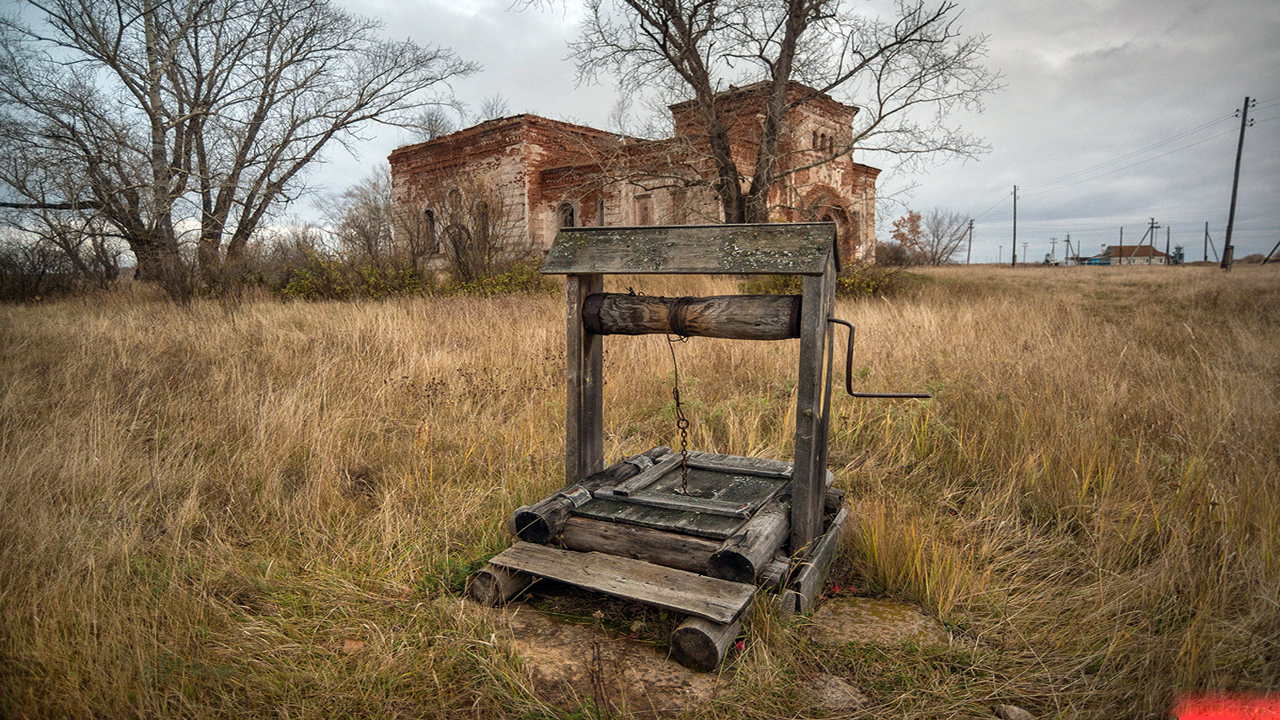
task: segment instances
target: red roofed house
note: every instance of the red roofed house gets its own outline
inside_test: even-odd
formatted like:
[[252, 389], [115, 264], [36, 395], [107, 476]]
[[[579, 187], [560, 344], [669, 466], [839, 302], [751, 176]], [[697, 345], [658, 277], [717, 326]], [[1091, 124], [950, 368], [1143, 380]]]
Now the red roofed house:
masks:
[[[390, 154], [393, 196], [402, 219], [397, 232], [409, 232], [411, 224], [429, 235], [434, 254], [429, 265], [443, 267], [445, 243], [472, 236], [475, 224], [455, 211], [468, 192], [484, 189], [480, 217], [491, 217], [493, 203], [501, 203], [504, 221], [497, 244], [514, 252], [544, 253], [561, 226], [722, 223], [721, 202], [706, 182], [715, 175], [708, 144], [693, 101], [671, 105], [675, 132], [670, 139], [645, 140], [527, 114], [493, 120], [423, 143], [398, 148]], [[771, 221], [832, 221], [837, 224], [841, 256], [847, 260], [873, 261], [875, 237], [875, 180], [880, 171], [833, 149], [851, 145], [853, 119], [858, 110], [820, 93], [787, 113], [781, 139], [780, 168], [795, 171], [780, 178], [769, 193]], [[732, 151], [741, 173], [752, 173], [767, 86], [762, 83], [723, 92], [716, 98], [730, 129]], [[815, 91], [793, 82], [788, 91], [793, 99]]]
[[1168, 255], [1150, 245], [1142, 245], [1132, 246], [1127, 245], [1123, 246], [1108, 246], [1102, 257], [1108, 259], [1109, 265], [1163, 265], [1168, 264]]

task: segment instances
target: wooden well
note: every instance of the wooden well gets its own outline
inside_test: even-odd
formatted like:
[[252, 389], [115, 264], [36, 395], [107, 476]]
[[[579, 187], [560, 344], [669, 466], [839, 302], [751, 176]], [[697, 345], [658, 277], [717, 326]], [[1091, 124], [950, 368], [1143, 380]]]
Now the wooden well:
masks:
[[[837, 263], [834, 223], [709, 226], [566, 228], [559, 232], [542, 267], [543, 273], [567, 275], [567, 364], [566, 487], [537, 503], [515, 511], [510, 530], [519, 540], [471, 579], [472, 596], [490, 604], [505, 603], [540, 577], [687, 614], [672, 638], [672, 656], [689, 667], [711, 671], [723, 660], [757, 591], [773, 592], [783, 613], [809, 612], [820, 592], [848, 516], [826, 464], [832, 381], [832, 314]], [[687, 492], [681, 492], [681, 455], [662, 446], [605, 466], [603, 455], [602, 347], [604, 335], [666, 333], [761, 341], [799, 338], [795, 455], [791, 462], [690, 451]], [[801, 296], [722, 296], [707, 298], [660, 298], [602, 293], [604, 274], [783, 274], [803, 276]]]

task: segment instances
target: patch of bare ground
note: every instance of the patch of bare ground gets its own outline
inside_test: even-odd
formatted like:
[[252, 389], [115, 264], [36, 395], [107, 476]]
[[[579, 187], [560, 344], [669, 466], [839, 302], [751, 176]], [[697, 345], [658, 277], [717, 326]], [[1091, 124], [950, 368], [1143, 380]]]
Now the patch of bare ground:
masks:
[[[502, 617], [458, 610], [465, 575], [505, 546], [510, 511], [558, 488], [563, 463], [563, 310], [557, 297], [436, 298], [367, 303], [198, 302], [179, 308], [136, 295], [0, 309], [0, 717], [623, 717], [652, 710], [639, 696], [597, 705], [588, 672], [577, 708], [545, 699]], [[832, 462], [856, 519], [837, 559], [829, 594], [910, 601], [947, 629], [950, 644], [816, 643], [806, 622], [783, 621], [761, 603], [709, 695], [694, 695], [680, 712], [693, 718], [859, 717], [992, 717], [996, 706], [1014, 705], [1037, 717], [1161, 717], [1181, 691], [1280, 691], [1280, 305], [1280, 270], [1243, 265], [1227, 275], [1208, 268], [943, 269], [921, 273], [903, 296], [840, 303], [837, 314], [858, 324], [854, 389], [934, 392], [926, 404], [834, 400]], [[694, 449], [777, 458], [791, 456], [796, 344], [693, 340], [677, 348]], [[674, 441], [668, 350], [661, 337], [611, 338], [606, 344], [606, 454], [611, 457]], [[671, 295], [733, 293], [736, 279], [616, 278], [609, 289]], [[660, 633], [624, 624], [634, 611], [622, 608], [600, 626], [661, 659]], [[838, 708], [819, 698], [842, 694], [851, 700]]]

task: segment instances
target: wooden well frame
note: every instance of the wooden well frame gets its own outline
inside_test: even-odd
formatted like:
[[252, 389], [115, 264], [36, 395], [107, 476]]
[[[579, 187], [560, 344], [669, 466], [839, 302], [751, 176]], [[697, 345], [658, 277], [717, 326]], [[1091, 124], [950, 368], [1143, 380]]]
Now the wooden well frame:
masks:
[[[539, 576], [687, 613], [689, 617], [672, 638], [673, 656], [688, 666], [708, 671], [718, 665], [736, 634], [757, 584], [778, 589], [778, 607], [785, 613], [809, 611], [818, 596], [848, 516], [827, 466], [832, 380], [833, 331], [831, 322], [839, 261], [834, 223], [566, 228], [558, 232], [541, 272], [566, 275], [566, 371], [567, 383], [565, 488], [535, 505], [520, 508], [512, 518], [511, 532], [521, 540], [472, 579], [472, 595], [491, 604], [507, 601]], [[785, 489], [741, 508], [739, 525], [724, 534], [663, 532], [666, 527], [587, 513], [583, 506], [631, 499], [669, 470], [676, 454], [662, 447], [605, 467], [603, 452], [603, 343], [605, 334], [669, 333], [755, 340], [800, 339], [794, 459], [790, 462], [690, 452], [690, 466], [736, 473], [734, 482], [773, 477]], [[603, 277], [608, 274], [737, 274], [802, 276], [800, 296], [727, 296], [712, 298], [660, 298], [603, 294]], [[734, 516], [731, 503], [687, 500], [685, 511]]]

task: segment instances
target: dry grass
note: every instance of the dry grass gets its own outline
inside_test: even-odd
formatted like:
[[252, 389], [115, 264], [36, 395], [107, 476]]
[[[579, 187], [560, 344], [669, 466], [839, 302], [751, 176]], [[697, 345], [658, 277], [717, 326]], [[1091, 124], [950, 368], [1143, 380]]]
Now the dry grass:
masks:
[[[118, 295], [0, 312], [0, 716], [549, 716], [483, 615], [461, 611], [453, 598], [469, 568], [505, 546], [504, 520], [513, 508], [551, 492], [563, 474], [562, 304], [558, 297], [450, 298], [363, 304], [198, 303], [185, 310], [145, 297]], [[1280, 272], [1243, 266], [1228, 276], [1209, 269], [945, 269], [924, 275], [907, 298], [842, 304], [839, 314], [860, 326], [859, 381], [864, 389], [935, 391], [929, 404], [837, 400], [831, 460], [859, 520], [836, 568], [844, 583], [925, 604], [964, 639], [951, 649], [820, 648], [768, 612], [757, 614], [724, 696], [692, 715], [730, 718], [809, 714], [795, 681], [821, 671], [840, 673], [872, 694], [866, 717], [970, 717], [1009, 700], [1047, 717], [1158, 717], [1180, 689], [1280, 689]], [[678, 349], [697, 449], [784, 458], [790, 454], [796, 343], [756, 344], [695, 339]], [[607, 341], [607, 456], [672, 442], [669, 356], [661, 337]], [[729, 280], [617, 279], [651, 293], [734, 292]], [[347, 639], [365, 643], [360, 652], [343, 653]]]

